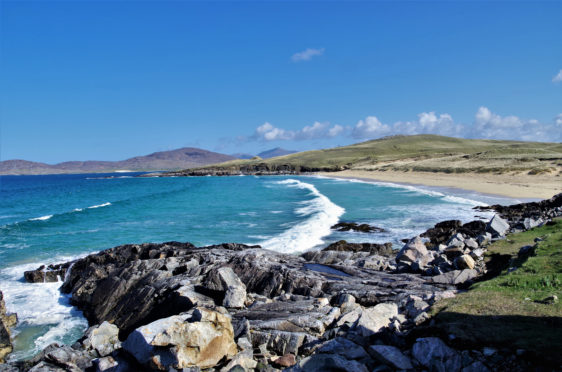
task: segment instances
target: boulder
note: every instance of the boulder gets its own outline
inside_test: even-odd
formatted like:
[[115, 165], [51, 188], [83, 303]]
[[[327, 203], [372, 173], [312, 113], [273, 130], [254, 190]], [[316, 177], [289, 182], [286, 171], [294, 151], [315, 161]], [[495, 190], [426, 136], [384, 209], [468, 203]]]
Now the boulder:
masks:
[[417, 339], [412, 349], [412, 355], [420, 364], [432, 371], [445, 372], [457, 372], [461, 370], [462, 366], [462, 358], [460, 354], [446, 345], [441, 339], [434, 337]]
[[83, 348], [88, 351], [96, 352], [101, 358], [109, 355], [115, 350], [120, 348], [121, 344], [118, 337], [119, 333], [118, 327], [105, 321], [102, 324], [91, 327], [86, 331], [84, 340], [82, 342]]
[[396, 347], [387, 345], [371, 345], [369, 348], [369, 352], [374, 358], [383, 363], [395, 369], [402, 370], [413, 369], [413, 367], [410, 358], [404, 355], [401, 350]]
[[157, 370], [167, 370], [171, 368], [179, 369], [192, 367], [209, 368], [214, 367], [222, 358], [235, 356], [238, 350], [233, 337], [233, 330], [229, 316], [204, 308], [196, 308], [191, 314], [186, 313], [161, 319], [141, 327], [132, 332], [123, 344], [123, 348], [133, 356], [141, 364]]
[[341, 337], [337, 337], [323, 343], [317, 350], [318, 353], [331, 354], [339, 354], [347, 359], [362, 360], [368, 360], [369, 356], [363, 347], [345, 338]]
[[486, 228], [488, 232], [490, 232], [493, 236], [498, 237], [502, 237], [506, 234], [510, 227], [509, 222], [504, 219], [503, 219], [498, 215], [493, 215], [495, 216], [491, 219]]
[[63, 264], [51, 265], [47, 266], [43, 265], [35, 270], [25, 271], [24, 274], [24, 278], [27, 282], [32, 283], [54, 282], [63, 281], [65, 277], [67, 271], [71, 264], [72, 263], [67, 263]]
[[413, 264], [417, 264], [418, 267], [421, 268], [425, 267], [433, 258], [420, 238], [421, 237], [415, 237], [405, 244], [403, 248], [399, 252], [396, 257], [396, 261], [399, 263], [405, 264], [411, 267]]
[[369, 372], [366, 366], [354, 360], [349, 360], [339, 355], [333, 354], [316, 354], [303, 359], [296, 365], [284, 371], [287, 372], [315, 372], [338, 371]]
[[461, 270], [468, 269], [474, 269], [475, 265], [475, 263], [473, 259], [470, 255], [464, 255], [460, 256], [455, 259], [454, 263], [457, 268]]
[[13, 351], [13, 347], [11, 341], [11, 337], [10, 328], [16, 325], [17, 320], [17, 316], [14, 314], [8, 314], [6, 310], [5, 303], [3, 298], [3, 294], [0, 290], [0, 363], [4, 363], [4, 360], [8, 354], [9, 354]]
[[334, 251], [357, 252], [366, 252], [370, 254], [375, 254], [385, 256], [390, 256], [393, 252], [392, 247], [392, 243], [379, 244], [373, 243], [349, 243], [345, 240], [341, 240], [331, 244], [327, 247], [322, 250], [325, 251]]
[[462, 284], [474, 278], [478, 275], [477, 271], [473, 269], [466, 269], [462, 270], [456, 270], [432, 277], [431, 280], [434, 283], [448, 284], [457, 285]]
[[210, 271], [205, 286], [211, 290], [224, 292], [224, 297], [222, 305], [228, 308], [243, 308], [246, 300], [246, 286], [234, 272], [231, 267], [222, 267], [218, 269]]
[[474, 238], [468, 238], [464, 240], [464, 243], [467, 248], [472, 249], [470, 250], [476, 249], [480, 246]]
[[358, 333], [364, 337], [368, 337], [378, 332], [383, 328], [388, 326], [393, 318], [398, 315], [398, 306], [394, 303], [383, 303], [372, 307], [363, 309], [361, 316], [354, 327], [358, 332]]

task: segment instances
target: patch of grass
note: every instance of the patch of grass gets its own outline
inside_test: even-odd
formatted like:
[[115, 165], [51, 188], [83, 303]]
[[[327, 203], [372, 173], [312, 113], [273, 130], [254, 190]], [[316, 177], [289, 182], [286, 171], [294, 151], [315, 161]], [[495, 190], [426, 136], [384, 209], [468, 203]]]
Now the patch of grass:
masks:
[[[507, 239], [495, 242], [489, 246], [485, 259], [488, 265], [498, 261], [498, 257], [502, 257], [503, 267], [496, 267], [495, 277], [472, 285], [467, 292], [459, 294], [454, 298], [441, 301], [435, 304], [431, 310], [437, 327], [457, 337], [457, 342], [472, 345], [493, 345], [515, 349], [523, 349], [536, 355], [541, 354], [555, 360], [562, 347], [562, 338], [559, 333], [562, 326], [562, 306], [561, 302], [548, 304], [541, 301], [552, 295], [562, 298], [562, 219], [557, 219], [552, 226], [544, 226], [520, 233], [509, 235]], [[521, 246], [534, 245], [535, 238], [544, 239], [537, 243], [534, 251], [528, 257], [518, 257]]]

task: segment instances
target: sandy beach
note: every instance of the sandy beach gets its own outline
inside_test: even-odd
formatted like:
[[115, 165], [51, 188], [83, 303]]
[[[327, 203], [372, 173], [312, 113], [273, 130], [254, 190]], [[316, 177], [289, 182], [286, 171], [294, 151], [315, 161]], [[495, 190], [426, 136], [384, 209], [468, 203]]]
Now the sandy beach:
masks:
[[323, 172], [317, 174], [322, 176], [344, 178], [356, 178], [377, 181], [423, 185], [427, 186], [450, 187], [479, 192], [487, 194], [504, 196], [514, 198], [542, 199], [549, 198], [558, 193], [562, 192], [562, 178], [553, 174], [534, 175], [520, 174], [498, 174], [476, 173], [449, 174], [445, 173], [380, 171], [347, 170], [339, 172]]

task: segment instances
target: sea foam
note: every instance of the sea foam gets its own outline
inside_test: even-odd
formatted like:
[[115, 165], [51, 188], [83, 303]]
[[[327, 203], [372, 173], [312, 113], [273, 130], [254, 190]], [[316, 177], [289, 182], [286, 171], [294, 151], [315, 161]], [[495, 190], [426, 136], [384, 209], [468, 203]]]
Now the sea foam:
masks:
[[323, 243], [323, 238], [331, 234], [331, 227], [339, 221], [339, 217], [344, 214], [345, 209], [337, 205], [324, 195], [319, 192], [314, 185], [292, 179], [275, 182], [280, 185], [286, 185], [289, 187], [308, 190], [313, 197], [309, 200], [298, 202], [299, 206], [295, 209], [295, 213], [301, 216], [308, 217], [305, 221], [297, 224], [287, 230], [276, 236], [259, 243], [263, 248], [284, 253], [291, 253], [305, 251]]

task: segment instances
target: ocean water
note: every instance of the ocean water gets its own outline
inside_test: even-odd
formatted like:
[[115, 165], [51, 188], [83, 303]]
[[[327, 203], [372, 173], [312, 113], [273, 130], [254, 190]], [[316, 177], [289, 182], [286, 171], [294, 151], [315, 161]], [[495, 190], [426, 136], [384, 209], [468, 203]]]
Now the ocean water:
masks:
[[[28, 358], [52, 342], [73, 343], [87, 326], [81, 313], [69, 305], [69, 299], [58, 292], [61, 283], [24, 283], [23, 272], [45, 264], [62, 262], [125, 243], [188, 241], [198, 246], [230, 242], [258, 244], [267, 249], [294, 254], [312, 249], [319, 249], [331, 242], [343, 239], [353, 242], [392, 242], [397, 249], [401, 247], [400, 240], [418, 234], [439, 221], [454, 218], [467, 222], [476, 218], [490, 218], [489, 214], [473, 211], [473, 206], [491, 203], [512, 203], [517, 201], [454, 190], [441, 190], [419, 187], [305, 176], [275, 176], [137, 178], [136, 174], [96, 175], [0, 176], [0, 289], [4, 294], [8, 311], [18, 313], [19, 323], [15, 330], [15, 350], [11, 359]], [[387, 229], [386, 233], [367, 234], [350, 232], [334, 232], [329, 228], [339, 221], [368, 223]]]

